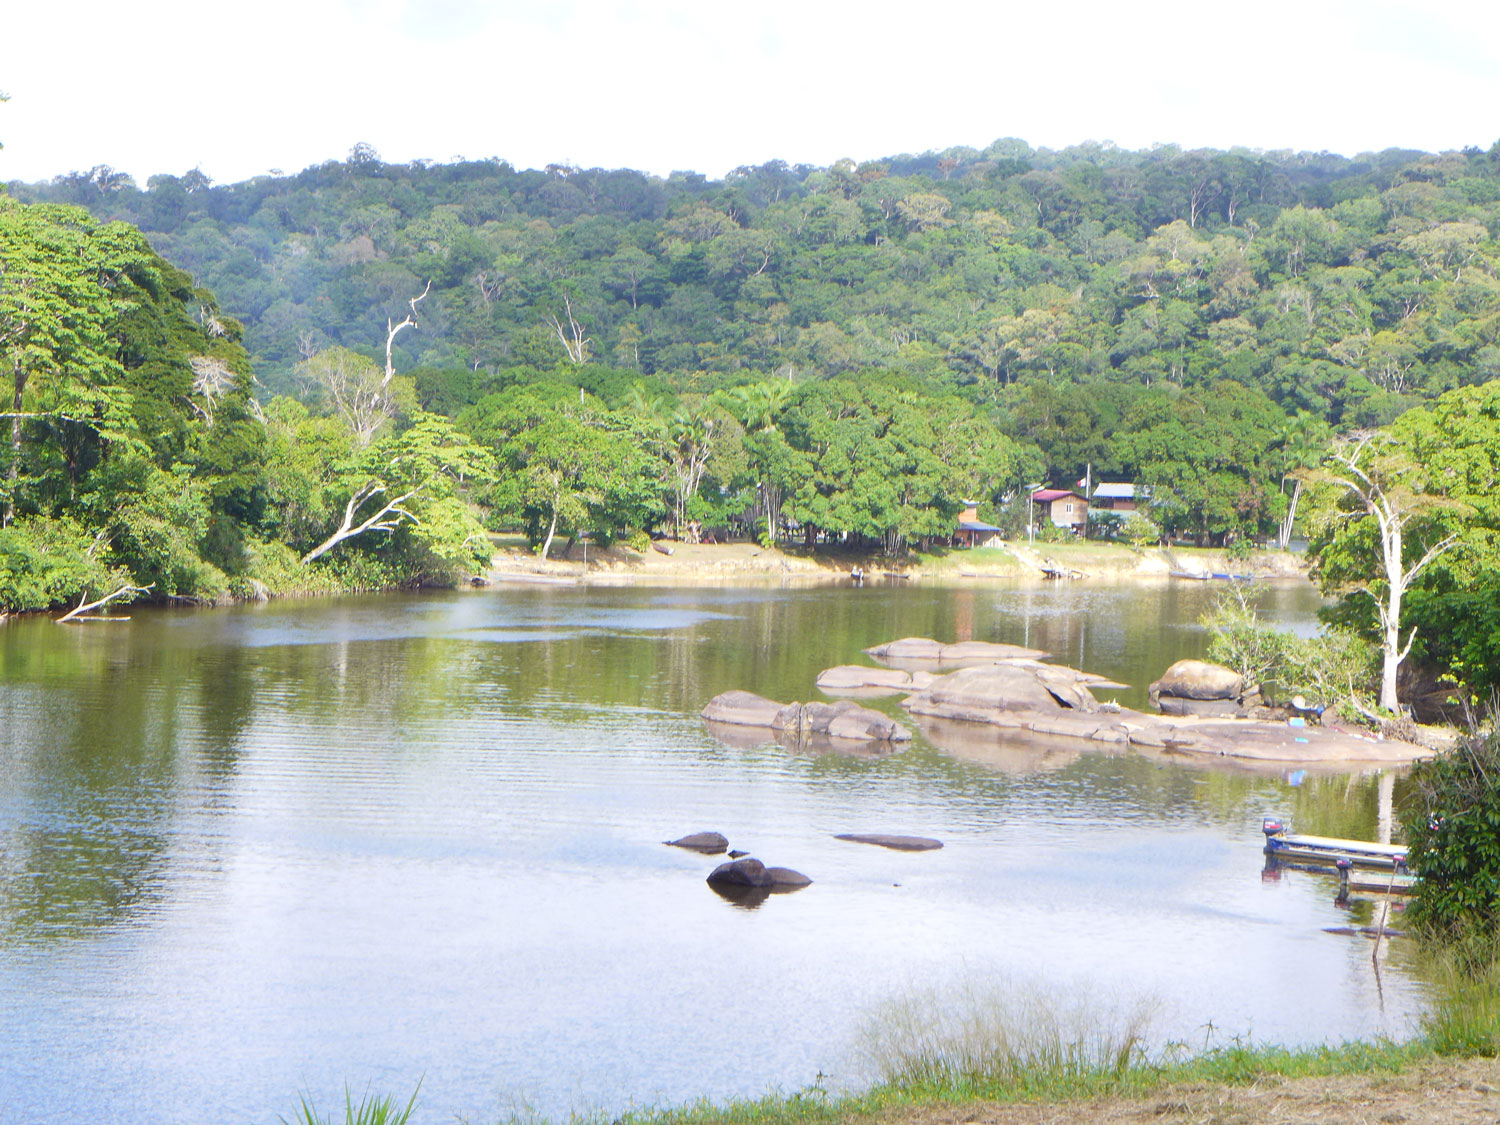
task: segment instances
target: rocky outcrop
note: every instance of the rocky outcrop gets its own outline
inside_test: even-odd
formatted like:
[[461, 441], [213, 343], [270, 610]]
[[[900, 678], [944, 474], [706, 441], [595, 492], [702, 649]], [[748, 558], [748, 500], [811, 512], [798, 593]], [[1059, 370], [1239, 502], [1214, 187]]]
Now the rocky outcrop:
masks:
[[943, 845], [941, 841], [935, 839], [917, 836], [882, 834], [839, 834], [834, 837], [840, 840], [868, 844], [901, 851], [921, 851], [941, 849]]
[[705, 854], [721, 854], [728, 850], [728, 839], [718, 832], [706, 831], [689, 834], [675, 840], [665, 841], [667, 845], [695, 851]]
[[763, 728], [794, 735], [800, 739], [822, 738], [866, 742], [904, 742], [910, 740], [910, 733], [901, 724], [881, 713], [848, 700], [832, 703], [782, 704], [742, 691], [731, 691], [715, 697], [703, 709], [702, 716], [710, 722]]
[[1061, 669], [1011, 664], [993, 664], [963, 669], [942, 678], [925, 691], [912, 695], [902, 705], [915, 714], [982, 722], [991, 721], [997, 712], [1058, 713], [1065, 707], [1058, 691], [1067, 697], [1069, 709], [1096, 711], [1099, 705], [1084, 686]]
[[952, 667], [989, 663], [1001, 660], [1024, 659], [1036, 660], [1046, 658], [1049, 653], [1014, 645], [971, 641], [946, 644], [927, 638], [905, 638], [863, 650], [869, 655], [883, 662], [913, 662], [946, 665]]
[[[1019, 734], [1196, 756], [1300, 764], [1339, 762], [1370, 764], [1408, 762], [1432, 753], [1411, 743], [1375, 739], [1318, 727], [1292, 727], [1285, 722], [1232, 717], [1211, 721], [1191, 716], [1150, 715], [1096, 702], [1089, 690], [1090, 677], [1062, 667], [1021, 661], [963, 669], [941, 678], [927, 691], [915, 693], [901, 705], [921, 718], [983, 725]], [[1238, 676], [1205, 664], [1206, 674], [1193, 669], [1157, 682], [1205, 695], [1212, 691], [1236, 691], [1235, 697], [1221, 700], [1160, 695], [1161, 700], [1180, 699], [1201, 705], [1224, 704], [1235, 717], [1258, 704], [1258, 692], [1244, 693]]]

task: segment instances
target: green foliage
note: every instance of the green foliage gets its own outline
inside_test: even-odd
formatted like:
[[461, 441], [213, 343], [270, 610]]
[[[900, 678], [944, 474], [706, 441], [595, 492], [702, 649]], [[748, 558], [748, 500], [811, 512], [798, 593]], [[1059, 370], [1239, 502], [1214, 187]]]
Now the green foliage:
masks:
[[1500, 926], [1500, 735], [1492, 734], [1464, 739], [1452, 749], [1413, 766], [1411, 796], [1400, 812], [1411, 867], [1421, 878], [1419, 891], [1408, 913], [1414, 924], [1445, 940], [1464, 941], [1494, 934]]
[[71, 518], [26, 517], [0, 529], [0, 612], [43, 610], [82, 600], [86, 592], [99, 596], [123, 585], [127, 576], [109, 567], [99, 556], [103, 541]]
[[1378, 685], [1378, 658], [1374, 645], [1348, 629], [1332, 628], [1310, 638], [1264, 626], [1250, 601], [1236, 588], [1222, 594], [1202, 622], [1211, 633], [1207, 657], [1234, 670], [1249, 684], [1259, 684], [1266, 699], [1283, 702], [1302, 695], [1310, 706], [1345, 710], [1352, 719], [1368, 711], [1365, 701]]

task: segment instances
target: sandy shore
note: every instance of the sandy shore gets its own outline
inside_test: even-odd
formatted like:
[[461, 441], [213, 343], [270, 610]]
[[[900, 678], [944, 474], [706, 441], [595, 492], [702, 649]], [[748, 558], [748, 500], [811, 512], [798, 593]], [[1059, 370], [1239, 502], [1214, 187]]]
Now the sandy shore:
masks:
[[981, 579], [1045, 580], [1048, 567], [1069, 572], [1079, 580], [1110, 581], [1131, 580], [1190, 581], [1173, 575], [1247, 574], [1259, 579], [1306, 577], [1306, 557], [1282, 552], [1257, 552], [1247, 559], [1231, 560], [1221, 551], [1186, 548], [1138, 550], [1124, 545], [1094, 543], [1012, 544], [1003, 549], [958, 550], [898, 559], [823, 550], [765, 548], [756, 543], [692, 544], [665, 542], [659, 548], [640, 553], [618, 545], [600, 550], [576, 544], [567, 556], [541, 560], [517, 542], [500, 545], [486, 577], [491, 581], [609, 584], [623, 583], [754, 584], [769, 582], [847, 582], [853, 569], [861, 568], [870, 582], [930, 582], [958, 584]]

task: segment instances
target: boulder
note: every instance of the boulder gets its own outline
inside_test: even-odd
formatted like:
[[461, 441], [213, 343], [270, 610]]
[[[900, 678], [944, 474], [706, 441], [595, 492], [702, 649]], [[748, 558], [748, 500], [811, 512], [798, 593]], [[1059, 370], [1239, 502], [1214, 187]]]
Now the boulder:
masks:
[[935, 839], [916, 836], [881, 834], [839, 834], [834, 837], [839, 840], [869, 844], [895, 850], [910, 851], [920, 851], [942, 849], [943, 843]]
[[746, 857], [719, 864], [706, 879], [709, 884], [722, 884], [743, 887], [768, 887], [773, 885], [762, 862], [752, 857]]
[[700, 852], [704, 854], [717, 854], [725, 852], [728, 847], [728, 839], [718, 832], [706, 831], [690, 834], [675, 840], [665, 841], [667, 845]]
[[765, 727], [775, 730], [797, 730], [800, 720], [800, 707], [798, 703], [782, 704], [745, 691], [734, 690], [716, 696], [703, 708], [702, 717], [708, 721], [735, 725]]
[[1149, 695], [1154, 704], [1160, 696], [1169, 696], [1181, 699], [1204, 700], [1238, 700], [1245, 688], [1242, 677], [1227, 667], [1198, 660], [1183, 660], [1175, 663], [1155, 682], [1149, 686]]

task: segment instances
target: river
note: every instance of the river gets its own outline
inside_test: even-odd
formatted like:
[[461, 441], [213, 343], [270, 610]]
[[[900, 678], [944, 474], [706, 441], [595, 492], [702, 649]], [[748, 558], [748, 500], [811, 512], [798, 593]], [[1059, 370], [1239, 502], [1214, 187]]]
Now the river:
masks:
[[[734, 747], [715, 741], [696, 714], [712, 694], [739, 687], [784, 700], [817, 698], [813, 676], [879, 642], [911, 635], [1024, 643], [1131, 685], [1121, 701], [1142, 706], [1145, 684], [1178, 657], [1202, 655], [1212, 583], [1035, 586], [996, 582], [962, 587], [571, 588], [527, 586], [176, 611], [136, 610], [128, 623], [59, 626], [40, 618], [0, 628], [0, 1119], [17, 1122], [269, 1122], [293, 1112], [300, 1092], [331, 1108], [345, 1088], [406, 1096], [421, 1080], [419, 1121], [496, 1121], [518, 1112], [557, 1115], [868, 1082], [864, 1029], [894, 1001], [931, 989], [1013, 988], [1157, 1004], [1156, 1041], [1308, 1043], [1411, 1033], [1424, 1000], [1396, 942], [1377, 977], [1367, 941], [1322, 932], [1350, 921], [1326, 879], [1299, 873], [1262, 877], [1261, 815], [1289, 817], [1300, 830], [1374, 837], [1380, 800], [1378, 776], [1243, 771], [1115, 752], [970, 739], [874, 757], [802, 754], [755, 739]], [[719, 898], [703, 881], [716, 860], [660, 844], [701, 828], [815, 879], [812, 887], [747, 908]], [[1305, 583], [1267, 587], [1261, 612], [1295, 629], [1313, 629], [1318, 597]], [[935, 835], [943, 850], [909, 855], [832, 839], [837, 832]]]

